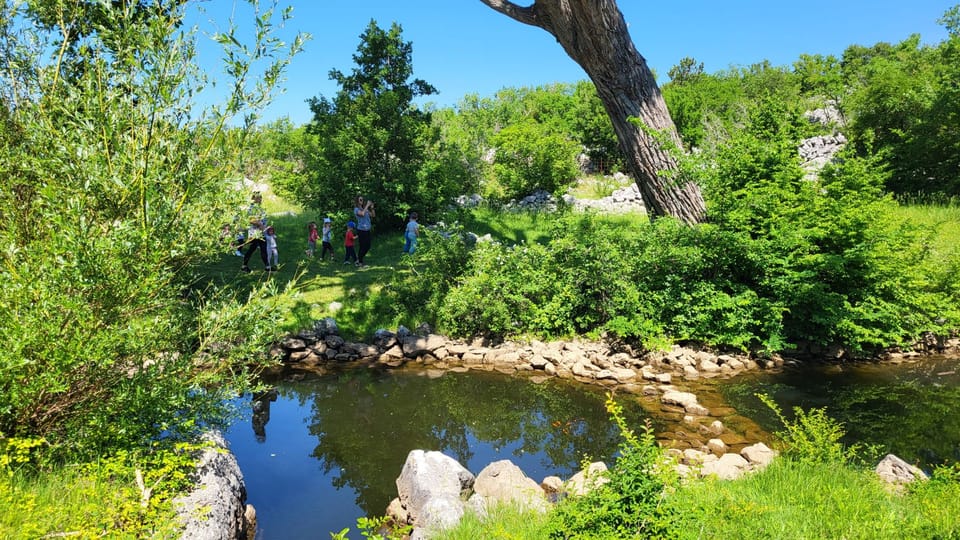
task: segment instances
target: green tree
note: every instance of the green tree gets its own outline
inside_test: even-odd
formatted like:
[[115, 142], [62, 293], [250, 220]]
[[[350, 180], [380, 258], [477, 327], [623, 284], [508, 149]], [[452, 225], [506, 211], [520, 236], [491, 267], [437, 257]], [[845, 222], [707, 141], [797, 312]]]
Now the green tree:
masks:
[[418, 175], [425, 156], [425, 149], [435, 134], [430, 128], [430, 114], [413, 104], [414, 98], [435, 94], [435, 88], [421, 79], [412, 79], [412, 43], [403, 41], [401, 27], [395, 22], [387, 32], [372, 20], [360, 37], [361, 42], [353, 58], [356, 64], [350, 75], [333, 68], [330, 76], [341, 88], [332, 100], [322, 97], [309, 99], [309, 104], [314, 116], [308, 127], [309, 132], [317, 137], [318, 154], [310, 165], [311, 181], [318, 186], [312, 200], [302, 201], [313, 207], [334, 204], [348, 206], [356, 196], [363, 195], [377, 203], [378, 219], [398, 224], [412, 206], [423, 215], [439, 207], [443, 201], [435, 199], [438, 190], [420, 183], [425, 177]]
[[499, 131], [493, 141], [496, 147], [495, 163], [493, 167], [496, 181], [503, 190], [502, 197], [507, 198], [523, 196], [539, 189], [559, 194], [575, 180], [577, 171], [575, 159], [579, 149], [574, 143], [534, 121], [529, 121], [513, 124]]
[[[266, 73], [279, 74], [303, 42], [299, 36], [288, 50], [268, 31], [275, 12], [254, 6], [258, 32], [245, 49], [234, 26], [220, 37], [235, 83], [223, 106], [194, 110], [194, 96], [204, 83], [195, 60], [195, 34], [178, 29], [184, 8], [178, 1], [156, 2], [147, 17], [135, 9], [103, 9], [104, 22], [89, 33], [74, 32], [86, 14], [63, 10], [50, 27], [28, 24], [36, 9], [62, 8], [62, 2], [19, 4], [4, 3], [0, 15], [0, 46], [13, 53], [0, 80], [0, 225], [0, 277], [5, 282], [0, 299], [0, 361], [0, 436], [44, 437], [57, 455], [82, 458], [167, 437], [187, 436], [220, 417], [223, 394], [244, 381], [244, 367], [273, 335], [271, 298], [249, 303], [221, 290], [197, 286], [196, 267], [225, 250], [217, 238], [223, 215], [230, 215], [245, 196], [229, 182], [236, 149], [224, 145], [226, 123], [235, 114], [268, 101], [272, 84], [256, 85], [249, 72], [264, 63]], [[70, 49], [82, 69], [63, 77], [64, 51]]]

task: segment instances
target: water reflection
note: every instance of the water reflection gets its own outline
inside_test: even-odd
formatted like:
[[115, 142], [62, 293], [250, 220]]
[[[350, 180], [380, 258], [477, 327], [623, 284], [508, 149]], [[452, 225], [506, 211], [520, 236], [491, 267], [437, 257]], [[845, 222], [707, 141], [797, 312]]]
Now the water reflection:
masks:
[[252, 427], [257, 441], [263, 443], [266, 439], [266, 433], [265, 429], [270, 417], [270, 403], [276, 401], [278, 395], [276, 390], [272, 388], [271, 389], [253, 394], [252, 400]]
[[[603, 391], [554, 379], [538, 385], [527, 380], [491, 373], [448, 373], [433, 380], [421, 373], [362, 370], [294, 382], [278, 383], [275, 390], [245, 400], [252, 419], [254, 435], [252, 445], [249, 427], [231, 429], [227, 436], [245, 474], [251, 503], [257, 507], [264, 538], [326, 537], [326, 532], [353, 525], [357, 516], [382, 514], [390, 500], [396, 496], [395, 482], [409, 451], [416, 449], [439, 450], [458, 460], [475, 474], [492, 461], [509, 458], [537, 482], [547, 475], [569, 476], [578, 469], [585, 455], [610, 462], [620, 438], [603, 409]], [[628, 419], [638, 425], [645, 416], [642, 410], [633, 400], [623, 399]], [[336, 498], [341, 511], [326, 516], [317, 509]], [[351, 499], [355, 507], [347, 512], [342, 506]], [[290, 530], [290, 526], [303, 527], [313, 533]], [[269, 419], [269, 437], [265, 428]]]
[[926, 467], [947, 462], [960, 462], [960, 373], [956, 359], [932, 357], [904, 364], [819, 365], [800, 369], [789, 369], [777, 374], [753, 374], [721, 385], [721, 391], [739, 412], [753, 418], [765, 428], [774, 431], [781, 429], [773, 415], [754, 395], [759, 392], [771, 395], [789, 416], [796, 405], [804, 408], [825, 407], [829, 415], [843, 423], [847, 436], [844, 442], [877, 445], [882, 452], [892, 452], [906, 460]]

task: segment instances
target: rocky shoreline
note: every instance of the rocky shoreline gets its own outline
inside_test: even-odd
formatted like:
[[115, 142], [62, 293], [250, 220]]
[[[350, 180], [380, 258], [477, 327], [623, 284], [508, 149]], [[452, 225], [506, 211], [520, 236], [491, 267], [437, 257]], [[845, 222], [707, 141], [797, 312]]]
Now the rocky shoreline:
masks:
[[[494, 371], [539, 382], [558, 377], [605, 388], [612, 392], [636, 397], [644, 405], [674, 419], [675, 428], [656, 436], [682, 476], [714, 476], [731, 480], [767, 465], [776, 453], [763, 443], [770, 437], [750, 421], [732, 428], [724, 423], [737, 413], [723, 403], [697, 397], [698, 381], [716, 377], [729, 377], [753, 371], [777, 370], [800, 362], [798, 358], [775, 355], [759, 358], [746, 354], [724, 354], [676, 346], [668, 351], [636, 351], [591, 341], [489, 343], [482, 340], [465, 341], [450, 339], [423, 327], [414, 332], [400, 326], [397, 331], [378, 330], [367, 344], [343, 339], [332, 317], [315, 322], [314, 328], [287, 336], [269, 350], [278, 363], [268, 375], [296, 378], [343, 369], [421, 369], [428, 376], [442, 376], [443, 372]], [[459, 483], [451, 483], [451, 493], [440, 493], [438, 502], [425, 494], [437, 478], [427, 473], [425, 484], [418, 470], [432, 470], [442, 458], [427, 450], [414, 450], [398, 479], [399, 496], [386, 511], [398, 523], [413, 524], [421, 533], [467, 511], [482, 512], [488, 503], [498, 500], [536, 504], [582, 489], [585, 481], [607, 467], [598, 462], [566, 481], [551, 477], [536, 483], [508, 461], [493, 463], [475, 477], [458, 464], [445, 464]], [[247, 504], [241, 474], [228, 451], [222, 449], [214, 451], [199, 468], [205, 476], [198, 490], [184, 498], [183, 508], [227, 506], [194, 523], [188, 510], [180, 513], [191, 528], [181, 538], [226, 539], [248, 537], [255, 531], [255, 510]], [[911, 352], [892, 351], [871, 361], [904, 362], [930, 353], [960, 355], [960, 339], [928, 337]], [[843, 350], [808, 347], [803, 352], [807, 357], [844, 362]], [[437, 512], [441, 507], [453, 513], [441, 518]], [[211, 458], [221, 465], [208, 465]], [[197, 499], [197, 492], [209, 493]]]
[[[428, 370], [428, 374], [480, 370], [529, 377], [535, 382], [552, 378], [560, 378], [603, 387], [615, 393], [637, 396], [643, 403], [680, 421], [683, 428], [657, 435], [661, 445], [680, 450], [692, 449], [715, 455], [720, 447], [714, 439], [720, 440], [729, 452], [738, 452], [747, 446], [767, 438], [758, 427], [748, 427], [745, 433], [732, 433], [718, 420], [736, 413], [722, 403], [704, 403], [689, 389], [702, 379], [734, 376], [751, 371], [779, 369], [800, 362], [798, 358], [779, 356], [756, 357], [740, 353], [718, 353], [677, 346], [668, 351], [635, 351], [628, 347], [615, 348], [607, 344], [592, 341], [524, 342], [489, 343], [482, 340], [465, 341], [450, 339], [423, 327], [414, 332], [402, 327], [396, 331], [378, 330], [368, 343], [351, 342], [341, 337], [335, 320], [328, 318], [316, 322], [313, 328], [285, 337], [271, 349], [270, 354], [280, 361], [273, 374], [302, 371], [323, 373], [335, 369], [362, 367], [389, 369], [405, 367]], [[876, 360], [899, 362], [922, 356], [926, 353], [960, 354], [960, 339], [929, 337], [917, 346], [918, 351], [904, 352], [893, 351]], [[809, 358], [844, 360], [844, 352], [839, 349], [807, 347], [801, 352]]]

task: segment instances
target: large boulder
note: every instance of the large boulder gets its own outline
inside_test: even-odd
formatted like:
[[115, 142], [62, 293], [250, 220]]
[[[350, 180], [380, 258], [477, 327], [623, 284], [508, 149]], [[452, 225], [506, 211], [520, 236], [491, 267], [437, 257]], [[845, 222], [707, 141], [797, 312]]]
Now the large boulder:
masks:
[[568, 494], [576, 496], [581, 496], [596, 488], [609, 482], [607, 474], [608, 469], [604, 462], [595, 462], [588, 465], [587, 469], [579, 471], [570, 478], [564, 485], [564, 491]]
[[400, 475], [396, 481], [400, 502], [408, 514], [408, 522], [418, 528], [444, 529], [457, 525], [464, 512], [464, 501], [472, 489], [475, 480], [475, 476], [454, 459], [436, 451], [413, 450], [409, 453]]
[[197, 484], [193, 491], [174, 500], [174, 506], [182, 526], [181, 540], [235, 540], [247, 537], [248, 526], [245, 514], [249, 512], [246, 503], [246, 491], [241, 470], [234, 455], [227, 450], [228, 446], [221, 433], [213, 431], [206, 434], [203, 439], [213, 444], [202, 452], [197, 465]]
[[746, 459], [738, 454], [728, 453], [721, 456], [718, 460], [705, 462], [701, 469], [701, 476], [705, 477], [709, 475], [714, 475], [723, 480], [731, 480], [739, 478], [748, 468], [749, 464]]
[[469, 505], [482, 513], [490, 504], [503, 503], [515, 504], [524, 509], [546, 512], [549, 506], [545, 497], [544, 489], [533, 480], [526, 476], [520, 468], [508, 460], [502, 460], [490, 464], [477, 475], [473, 488], [475, 494], [470, 498]]
[[777, 456], [776, 452], [768, 447], [762, 442], [757, 443], [746, 447], [740, 451], [740, 455], [744, 457], [751, 465], [760, 468], [767, 466]]

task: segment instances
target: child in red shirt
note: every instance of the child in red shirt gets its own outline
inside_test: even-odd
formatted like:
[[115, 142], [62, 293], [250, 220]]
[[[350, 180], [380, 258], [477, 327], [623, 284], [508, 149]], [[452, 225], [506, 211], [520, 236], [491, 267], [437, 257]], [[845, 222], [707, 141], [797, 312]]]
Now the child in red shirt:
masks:
[[359, 265], [354, 248], [357, 236], [354, 230], [356, 224], [352, 221], [347, 222], [347, 231], [345, 237], [345, 255], [344, 264], [348, 264], [352, 261], [355, 265]]

